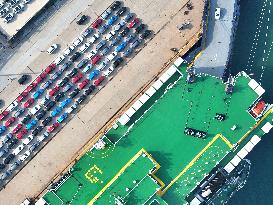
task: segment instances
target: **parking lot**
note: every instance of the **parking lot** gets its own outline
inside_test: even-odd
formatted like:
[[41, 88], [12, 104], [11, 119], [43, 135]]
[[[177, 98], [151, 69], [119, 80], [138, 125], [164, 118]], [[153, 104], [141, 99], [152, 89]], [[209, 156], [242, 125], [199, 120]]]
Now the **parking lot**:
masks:
[[[174, 9], [177, 5], [177, 3], [172, 4], [164, 8], [168, 12], [168, 16], [164, 16], [164, 13], [161, 12], [162, 18], [166, 25], [159, 24], [158, 21], [152, 21], [152, 15], [157, 15], [158, 10], [154, 10], [156, 5], [150, 4], [145, 6], [153, 11], [147, 14], [147, 9], [145, 13], [142, 9], [143, 4], [138, 7], [134, 4], [130, 4], [130, 2], [125, 2], [125, 4], [135, 16], [141, 21], [147, 25], [146, 29], [151, 29], [153, 32], [149, 38], [153, 37], [154, 33], [158, 34], [150, 43], [148, 38], [147, 40], [142, 40], [139, 46], [135, 48], [130, 56], [126, 57], [122, 56], [135, 41], [135, 39], [131, 40], [125, 45], [121, 43], [131, 38], [129, 33], [124, 36], [120, 43], [112, 47], [109, 51], [107, 55], [101, 56], [102, 60], [96, 64], [95, 68], [103, 67], [103, 62], [108, 65], [99, 73], [106, 75], [107, 68], [114, 65], [113, 61], [105, 63], [105, 60], [121, 45], [121, 50], [117, 50], [118, 55], [114, 58], [118, 60], [118, 56], [123, 57], [124, 60], [118, 69], [121, 69], [119, 75], [116, 75], [117, 69], [111, 75], [114, 79], [103, 89], [103, 93], [99, 92], [83, 110], [78, 114], [74, 111], [68, 114], [76, 115], [66, 127], [58, 135], [58, 139], [63, 139], [64, 140], [63, 135], [69, 136], [72, 128], [73, 133], [78, 133], [78, 140], [75, 141], [75, 147], [69, 147], [68, 143], [73, 141], [73, 137], [63, 141], [61, 145], [54, 141], [54, 146], [58, 147], [58, 153], [62, 153], [57, 156], [63, 159], [59, 164], [56, 158], [56, 162], [51, 161], [43, 163], [40, 169], [46, 165], [55, 167], [50, 174], [42, 174], [38, 171], [41, 175], [36, 175], [36, 177], [40, 176], [39, 179], [45, 181], [58, 169], [63, 168], [63, 163], [71, 158], [72, 154], [76, 152], [86, 141], [97, 130], [105, 123], [125, 101], [156, 73], [160, 67], [173, 53], [168, 50], [178, 44], [182, 46], [187, 39], [184, 33], [175, 33], [168, 37], [171, 28], [174, 32], [177, 23], [179, 23], [181, 16], [177, 17], [178, 8]], [[70, 46], [72, 42], [77, 42], [75, 40], [85, 27], [85, 26], [78, 28], [78, 36], [72, 35], [76, 32], [69, 32], [69, 29], [76, 30], [73, 27], [69, 28], [63, 35], [58, 37], [54, 43], [57, 43], [61, 49], [57, 50], [55, 54], [49, 55], [46, 53], [41, 53], [41, 57], [45, 56], [49, 59], [53, 60], [57, 58], [62, 54], [66, 47], [62, 45]], [[64, 69], [59, 79], [63, 78], [71, 72], [75, 66], [92, 51], [111, 30], [109, 29], [102, 35], [100, 35], [99, 39], [86, 50], [81, 46], [88, 42], [90, 42], [94, 34], [84, 38], [82, 43], [73, 52], [81, 49], [84, 54], [82, 56], [75, 64], [68, 69]], [[28, 173], [33, 177], [29, 177], [34, 179], [33, 173], [30, 174], [29, 169], [24, 172], [27, 167], [32, 167], [33, 161], [36, 161], [35, 168], [39, 163], [34, 159], [24, 170], [15, 177], [16, 181], [14, 180], [0, 193], [0, 198], [3, 192], [8, 192], [9, 187], [17, 186], [13, 184], [21, 183], [19, 177]], [[84, 92], [80, 91], [81, 93], [77, 95], [67, 107], [63, 103], [64, 107], [61, 114], [60, 112], [57, 119], [55, 116], [50, 123], [54, 123], [54, 120], [59, 119], [61, 115], [71, 107]], [[79, 80], [79, 82], [83, 82], [85, 78], [90, 78], [89, 76], [94, 68], [91, 68], [87, 73], [83, 72], [84, 68], [82, 68], [80, 72], [84, 75]], [[41, 139], [45, 130], [41, 131], [39, 136], [34, 138], [30, 145], [26, 145], [29, 148]], [[201, 16], [200, 12], [200, 19], [195, 19], [197, 28], [190, 31], [189, 37], [195, 33], [200, 23]], [[32, 108], [39, 104], [44, 96], [39, 96], [30, 107]], [[57, 80], [51, 83], [51, 87], [47, 89], [47, 93], [58, 84], [62, 80]], [[114, 24], [111, 27], [113, 31], [121, 19], [125, 18], [126, 12], [123, 16], [118, 18]], [[72, 80], [72, 76], [68, 78], [73, 87], [79, 86], [77, 80]], [[70, 94], [74, 92], [71, 88], [71, 92], [64, 96], [62, 101], [61, 101], [56, 104], [61, 105]], [[41, 66], [40, 61], [38, 61], [33, 63], [30, 67]], [[93, 94], [106, 84], [107, 80], [105, 80], [101, 86], [97, 87]], [[35, 90], [31, 91], [33, 96], [39, 89], [37, 84]], [[88, 86], [95, 82], [93, 79], [88, 79]], [[159, 52], [163, 50], [165, 50], [164, 55], [158, 56]], [[32, 190], [32, 193], [39, 191], [42, 185], [40, 185], [40, 188]], [[57, 68], [48, 75], [54, 76], [52, 75], [59, 69]], [[43, 152], [49, 153], [46, 146], [42, 151]], [[111, 17], [110, 15], [107, 20], [103, 22], [103, 25], [108, 22]], [[171, 42], [170, 43], [170, 38], [179, 37]], [[176, 22], [169, 23], [170, 15], [172, 20]], [[62, 62], [65, 63], [73, 53]], [[141, 34], [136, 34], [138, 39], [140, 39]], [[66, 87], [61, 86], [59, 92]], [[104, 49], [97, 48], [101, 53]], [[140, 54], [139, 52], [143, 47], [145, 48]], [[130, 32], [135, 31], [136, 25]], [[127, 23], [128, 27], [133, 18], [132, 16], [131, 21]], [[107, 39], [107, 44], [110, 48], [110, 44]], [[98, 8], [102, 13], [104, 9]], [[79, 108], [83, 106], [76, 103]], [[90, 97], [90, 95], [87, 100], [82, 102], [86, 103]], [[108, 5], [102, 5], [105, 9]], [[145, 58], [145, 56], [151, 56], [151, 58]], [[179, 4], [181, 8], [184, 4]], [[130, 62], [127, 66], [125, 62]], [[41, 84], [41, 86], [45, 86], [47, 84]], [[201, 4], [195, 6], [203, 6]], [[148, 19], [145, 15], [149, 15]], [[96, 29], [96, 33], [98, 33], [98, 29]], [[43, 83], [47, 83], [45, 79]], [[53, 106], [50, 110], [54, 110]], [[42, 93], [45, 95], [46, 91]], [[45, 115], [43, 119], [47, 118]], [[42, 158], [46, 160], [43, 155]], [[45, 177], [44, 180], [41, 176]], [[38, 158], [40, 154], [36, 156]], [[138, 23], [140, 26], [141, 22]], [[46, 105], [44, 108], [47, 109]], [[35, 130], [31, 128], [30, 130]]]

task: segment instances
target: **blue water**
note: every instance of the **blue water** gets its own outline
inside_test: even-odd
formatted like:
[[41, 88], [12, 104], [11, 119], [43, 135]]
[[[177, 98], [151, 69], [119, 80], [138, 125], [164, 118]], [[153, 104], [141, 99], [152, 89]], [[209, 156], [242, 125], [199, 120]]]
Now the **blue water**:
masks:
[[[242, 70], [244, 70], [249, 74], [265, 88], [266, 92], [263, 98], [268, 102], [273, 103], [273, 0], [241, 0], [239, 26], [237, 31], [232, 60], [231, 70], [233, 74], [237, 73]], [[235, 194], [228, 204], [233, 205], [273, 205], [273, 132], [272, 132], [265, 136], [261, 142], [248, 156], [252, 163], [250, 175], [247, 183], [244, 188]]]

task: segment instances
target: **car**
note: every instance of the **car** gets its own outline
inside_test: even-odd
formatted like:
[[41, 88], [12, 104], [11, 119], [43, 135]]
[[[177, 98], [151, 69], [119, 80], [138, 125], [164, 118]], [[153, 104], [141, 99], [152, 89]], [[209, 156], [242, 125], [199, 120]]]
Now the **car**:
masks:
[[12, 173], [12, 171], [16, 169], [21, 163], [18, 159], [17, 161], [16, 161], [12, 164], [11, 164], [10, 168], [6, 171]]
[[132, 48], [135, 49], [140, 45], [142, 41], [140, 41], [142, 40], [137, 38], [131, 45]]
[[110, 16], [112, 17], [107, 21], [106, 25], [111, 26], [118, 20], [118, 16], [112, 15], [114, 16]]
[[145, 24], [141, 24], [135, 29], [135, 33], [139, 34], [140, 33], [145, 29]]
[[106, 46], [101, 52], [102, 53], [100, 54], [104, 56], [110, 52], [110, 47]]
[[23, 129], [15, 136], [19, 139], [21, 139], [27, 134], [28, 130], [24, 128], [25, 129]]
[[121, 5], [121, 2], [119, 1], [115, 1], [110, 7], [113, 11], [117, 10]]
[[23, 124], [27, 124], [31, 119], [31, 114], [30, 116], [29, 114], [25, 116], [21, 122]]
[[14, 14], [12, 13], [8, 13], [4, 19], [5, 24], [6, 23], [8, 23], [14, 18]]
[[57, 79], [60, 77], [61, 77], [62, 73], [62, 72], [63, 71], [59, 70], [57, 71], [51, 76], [51, 80], [55, 81]]
[[77, 64], [77, 68], [80, 69], [85, 66], [88, 62], [88, 59], [83, 59]]
[[75, 88], [69, 96], [69, 97], [73, 99], [75, 97], [79, 94], [80, 90], [77, 88]]
[[78, 74], [78, 69], [74, 68], [71, 72], [67, 74], [68, 77], [73, 78], [74, 76]]
[[111, 8], [108, 8], [108, 9], [104, 11], [101, 15], [101, 18], [105, 20], [110, 16], [112, 12]]
[[19, 108], [14, 114], [14, 117], [17, 118], [22, 115], [25, 111], [27, 109], [23, 108]]
[[62, 123], [64, 120], [68, 118], [68, 112], [67, 114], [66, 112], [62, 114], [57, 120], [58, 123]]
[[27, 151], [22, 155], [19, 157], [19, 160], [21, 163], [25, 161], [30, 155], [31, 154], [29, 150]]
[[18, 145], [13, 151], [12, 154], [16, 156], [17, 155], [24, 149], [24, 144], [22, 144]]
[[13, 137], [12, 133], [8, 133], [4, 138], [3, 136], [2, 143], [5, 144], [6, 144], [10, 142], [13, 138]]
[[93, 32], [94, 30], [91, 28], [89, 27], [85, 29], [84, 32], [83, 31], [81, 35], [86, 38], [86, 37], [90, 36]]
[[119, 16], [122, 16], [126, 13], [127, 9], [126, 7], [123, 7], [119, 9], [116, 14]]
[[7, 110], [3, 111], [0, 115], [0, 121], [1, 121], [7, 116], [8, 116], [10, 112]]
[[103, 40], [101, 41], [97, 44], [96, 49], [98, 51], [102, 49], [106, 44], [106, 42], [107, 41]]
[[79, 49], [80, 52], [83, 53], [91, 46], [91, 44], [87, 42], [88, 43], [83, 44]]
[[125, 60], [121, 57], [117, 58], [113, 63], [113, 68], [116, 68]]
[[86, 73], [90, 71], [93, 67], [93, 65], [89, 63], [89, 64], [86, 65], [82, 71], [84, 73]]
[[24, 108], [29, 108], [34, 102], [34, 98], [29, 98], [24, 104]]
[[49, 54], [52, 54], [58, 47], [58, 45], [56, 44], [52, 44], [47, 50], [48, 55]]
[[133, 33], [131, 34], [127, 37], [125, 41], [127, 42], [125, 43], [130, 43], [131, 42], [136, 38], [136, 34]]
[[145, 30], [143, 34], [140, 36], [142, 39], [146, 39], [151, 35], [152, 31], [150, 30]]
[[69, 68], [72, 64], [72, 63], [73, 62], [69, 61], [65, 63], [60, 67], [60, 71], [63, 72]]
[[84, 40], [82, 36], [77, 37], [75, 40], [74, 40], [72, 44], [76, 47], [80, 45], [83, 41]]
[[28, 4], [29, 3], [33, 0], [24, 0], [24, 3]]
[[10, 126], [15, 122], [16, 118], [14, 117], [9, 118], [5, 123], [5, 126], [8, 127]]
[[11, 112], [12, 111], [16, 108], [17, 108], [18, 104], [19, 105], [17, 101], [13, 101], [7, 108], [6, 110]]
[[15, 128], [12, 130], [12, 134], [16, 134], [17, 133], [22, 129], [23, 125], [21, 124], [17, 124]]
[[124, 50], [127, 45], [127, 43], [125, 41], [121, 43], [121, 44], [117, 46], [115, 50], [116, 52], [120, 52]]
[[17, 143], [18, 145], [18, 139], [14, 138], [12, 138], [7, 144], [7, 149], [9, 149], [9, 150], [13, 148]]
[[37, 83], [36, 82], [32, 82], [26, 89], [25, 91], [27, 92], [31, 92], [35, 87], [36, 89]]
[[115, 31], [111, 31], [106, 35], [105, 39], [106, 37], [106, 40], [111, 40], [115, 35], [116, 34]]
[[46, 72], [42, 72], [36, 79], [36, 84], [38, 84], [42, 82], [47, 76], [47, 73]]
[[69, 114], [75, 110], [76, 108], [77, 110], [77, 103], [74, 103], [72, 106], [67, 109], [67, 113]]
[[87, 96], [83, 94], [84, 95], [82, 95], [75, 101], [79, 104], [82, 104], [87, 97]]
[[98, 32], [101, 34], [104, 34], [109, 28], [110, 27], [106, 24], [104, 25], [100, 28]]
[[33, 136], [37, 136], [43, 129], [43, 126], [39, 126], [35, 128], [32, 133]]
[[40, 120], [45, 116], [47, 112], [45, 110], [41, 109], [41, 111], [40, 109], [36, 116], [36, 119], [39, 120]]
[[88, 18], [88, 16], [84, 15], [83, 15], [75, 22], [79, 25], [85, 24], [84, 23]]
[[104, 82], [105, 76], [101, 76], [96, 80], [95, 79], [94, 84], [97, 88], [101, 83], [103, 80]]
[[32, 135], [30, 135], [24, 139], [22, 139], [22, 143], [25, 145], [27, 145], [33, 140], [34, 136]]
[[4, 164], [10, 164], [13, 159], [14, 159], [15, 155], [14, 154], [10, 154], [3, 160]]
[[139, 23], [139, 22], [138, 18], [135, 18], [129, 23], [128, 28], [132, 28]]
[[112, 47], [118, 45], [118, 44], [122, 39], [122, 37], [120, 36], [117, 37], [112, 39], [110, 43], [110, 47]]
[[5, 126], [0, 126], [0, 134], [3, 134], [7, 129]]
[[49, 133], [52, 133], [59, 125], [60, 124], [56, 122], [52, 124], [47, 130]]
[[0, 17], [3, 17], [8, 13], [9, 9], [8, 7], [4, 7], [1, 11], [0, 9]]
[[94, 57], [97, 53], [98, 51], [95, 49], [93, 50], [87, 54], [87, 59], [89, 59], [89, 60], [93, 58], [91, 57]]
[[85, 95], [89, 95], [95, 90], [95, 86], [93, 85], [92, 85], [88, 87], [84, 92]]
[[63, 109], [61, 109], [63, 108], [58, 106], [51, 112], [50, 116], [52, 117], [56, 117], [59, 113], [61, 113]]
[[106, 59], [110, 60], [108, 61], [113, 61], [116, 57], [117, 56], [117, 52], [112, 52], [112, 53], [108, 55]]
[[43, 126], [47, 126], [52, 120], [52, 117], [49, 117], [45, 118], [42, 122]]
[[48, 132], [44, 132], [43, 135], [39, 136], [37, 139], [38, 142], [42, 142], [43, 141], [49, 136], [49, 133]]
[[128, 48], [123, 54], [124, 57], [128, 57], [132, 54], [133, 50], [132, 48]]
[[[59, 102], [65, 95], [65, 93], [63, 92], [61, 92], [55, 96], [54, 100], [57, 102]], [[71, 87], [73, 86], [69, 87], [69, 90]], [[68, 85], [70, 85], [69, 83]]]
[[53, 108], [55, 106], [56, 102], [52, 101], [48, 103], [45, 107], [47, 111], [50, 111], [52, 107]]
[[125, 27], [120, 33], [121, 37], [125, 37], [129, 32], [131, 30], [127, 27]]
[[114, 31], [117, 32], [118, 32], [125, 26], [126, 22], [123, 20], [122, 20], [114, 27]]
[[18, 83], [21, 85], [22, 85], [29, 79], [29, 75], [23, 75], [18, 79]]
[[58, 56], [54, 61], [54, 64], [59, 65], [65, 58], [65, 56], [63, 55]]
[[71, 56], [70, 61], [74, 62], [79, 59], [82, 54], [80, 52], [76, 52]]
[[215, 10], [215, 19], [218, 20], [220, 19], [221, 12], [221, 8], [217, 7]]
[[29, 130], [30, 130], [35, 127], [38, 123], [38, 121], [36, 120], [32, 120], [31, 122], [26, 125], [26, 129]]
[[17, 98], [17, 101], [22, 102], [25, 97], [28, 96], [28, 92], [27, 91], [23, 91]]
[[68, 56], [69, 55], [74, 51], [75, 47], [76, 46], [72, 45], [70, 46], [63, 51], [64, 56]]
[[[1, 163], [0, 166], [0, 171], [2, 171], [6, 166], [6, 165]], [[2, 178], [1, 177], [1, 179], [2, 179]]]
[[134, 15], [132, 13], [128, 13], [125, 17], [124, 20], [125, 22], [129, 22], [133, 17]]
[[48, 88], [52, 85], [53, 81], [51, 80], [49, 80], [45, 82], [42, 86], [43, 89], [47, 89]]
[[49, 96], [51, 96], [51, 97], [55, 95], [60, 89], [60, 87], [59, 86], [55, 86], [54, 88], [49, 91]]
[[88, 42], [92, 44], [96, 42], [99, 38], [99, 35], [98, 34], [94, 34], [89, 40]]
[[33, 94], [33, 98], [36, 99], [37, 99], [43, 94], [45, 90], [41, 88], [39, 89]]
[[[69, 82], [69, 78], [68, 77], [64, 77], [58, 84], [58, 86], [63, 87]], [[76, 68], [76, 70], [77, 70], [77, 69]]]
[[83, 76], [83, 74], [82, 73], [78, 73], [75, 77], [72, 78], [72, 82], [75, 83], [77, 83]]
[[109, 76], [114, 70], [114, 68], [112, 66], [110, 67], [105, 71], [103, 72], [104, 76]]
[[100, 61], [101, 57], [99, 54], [95, 55], [91, 60], [91, 64], [94, 65], [98, 63]]
[[28, 150], [30, 153], [35, 151], [36, 149], [37, 151], [38, 146], [39, 148], [40, 142], [36, 141], [38, 142], [33, 143], [29, 148]]
[[31, 114], [34, 115], [41, 109], [41, 107], [38, 103], [38, 105], [34, 106], [30, 111]]
[[92, 28], [96, 29], [97, 28], [103, 23], [102, 19], [99, 18], [97, 19], [91, 24]]
[[69, 83], [64, 87], [63, 92], [64, 93], [70, 90], [73, 86], [73, 84], [71, 83]]
[[14, 7], [15, 5], [19, 3], [19, 0], [9, 0], [8, 3], [10, 6], [10, 7]]
[[47, 74], [50, 74], [54, 69], [55, 71], [56, 66], [57, 65], [53, 63], [53, 64], [48, 65], [45, 70], [46, 75]]
[[86, 86], [87, 84], [88, 86], [89, 81], [90, 80], [86, 79], [84, 80], [80, 83], [78, 87], [79, 87], [80, 90], [84, 89]]
[[13, 13], [17, 14], [18, 13], [19, 13], [24, 10], [24, 4], [22, 3], [20, 4], [19, 4], [13, 8]]
[[99, 70], [93, 70], [88, 77], [89, 80], [91, 80], [95, 78], [95, 77], [99, 75], [100, 71], [99, 73]]
[[104, 69], [106, 69], [104, 68], [108, 65], [109, 61], [108, 59], [100, 63], [98, 67], [97, 66], [97, 70], [102, 71]]
[[72, 99], [70, 98], [66, 98], [65, 100], [60, 103], [60, 106], [62, 109], [68, 106], [72, 101]]

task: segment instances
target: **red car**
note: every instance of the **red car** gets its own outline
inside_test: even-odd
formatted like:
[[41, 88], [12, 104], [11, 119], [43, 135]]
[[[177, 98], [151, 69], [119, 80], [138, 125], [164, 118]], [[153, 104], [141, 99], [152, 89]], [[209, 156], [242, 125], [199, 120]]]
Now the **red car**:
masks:
[[28, 94], [28, 92], [27, 91], [23, 91], [17, 98], [17, 99], [20, 103]]
[[105, 78], [105, 76], [100, 76], [96, 81], [95, 79], [94, 84], [96, 87], [100, 85], [101, 83]]
[[37, 83], [36, 82], [32, 82], [26, 89], [25, 91], [27, 92], [31, 92], [37, 85]]
[[56, 64], [51, 64], [45, 69], [45, 73], [48, 74], [52, 72], [56, 67]]
[[72, 80], [73, 83], [77, 83], [83, 76], [83, 74], [82, 73], [78, 73]]
[[5, 126], [8, 127], [14, 123], [16, 119], [15, 117], [13, 117], [9, 118], [5, 123]]
[[31, 106], [34, 102], [34, 98], [31, 98], [27, 100], [24, 104], [24, 108], [27, 108]]
[[9, 111], [3, 111], [0, 115], [0, 121], [2, 121], [9, 113]]
[[48, 128], [48, 132], [50, 133], [54, 131], [59, 125], [59, 123], [55, 122], [56, 123], [52, 123], [54, 124]]
[[95, 55], [91, 60], [92, 65], [94, 65], [98, 63], [100, 61], [101, 57], [100, 55]]
[[21, 128], [23, 127], [22, 124], [17, 124], [16, 126], [12, 131], [13, 135], [14, 134], [18, 133]]
[[88, 86], [89, 80], [87, 79], [83, 80], [79, 85], [79, 89], [81, 90], [86, 87], [87, 84]]
[[42, 72], [36, 79], [36, 83], [39, 84], [40, 83], [46, 78], [47, 74], [48, 73]]
[[128, 28], [132, 28], [137, 24], [139, 23], [139, 20], [136, 18], [132, 20], [128, 26]]
[[15, 136], [19, 139], [21, 139], [27, 134], [28, 130], [24, 128], [25, 129], [23, 129]]
[[60, 89], [60, 88], [61, 87], [58, 86], [54, 87], [51, 91], [50, 89], [49, 94], [51, 97], [55, 95]]
[[97, 28], [101, 25], [103, 21], [101, 20], [103, 19], [98, 18], [97, 20], [93, 22], [91, 26], [92, 26], [92, 28], [96, 29]]

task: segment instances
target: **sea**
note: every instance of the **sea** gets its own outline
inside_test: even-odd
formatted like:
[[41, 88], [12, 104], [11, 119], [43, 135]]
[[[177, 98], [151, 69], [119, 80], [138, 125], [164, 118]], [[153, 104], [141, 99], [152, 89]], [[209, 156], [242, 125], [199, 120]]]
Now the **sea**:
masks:
[[[231, 72], [235, 74], [243, 70], [258, 82], [259, 82], [266, 91], [263, 97], [268, 103], [273, 103], [273, 0], [240, 0], [240, 11], [239, 24], [236, 33], [230, 67]], [[243, 189], [239, 190], [228, 203], [230, 205], [273, 205], [273, 131], [270, 133], [264, 136], [262, 140], [253, 150], [248, 156], [248, 158], [251, 162], [250, 175]]]

